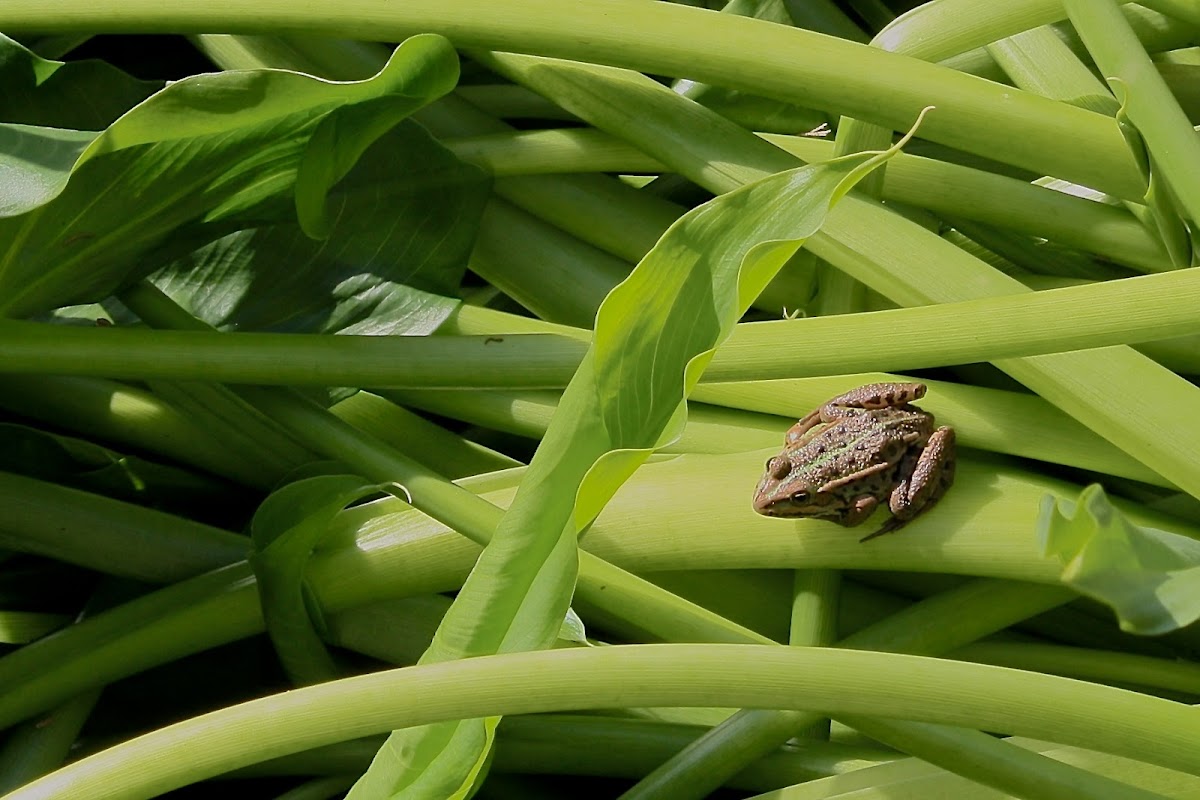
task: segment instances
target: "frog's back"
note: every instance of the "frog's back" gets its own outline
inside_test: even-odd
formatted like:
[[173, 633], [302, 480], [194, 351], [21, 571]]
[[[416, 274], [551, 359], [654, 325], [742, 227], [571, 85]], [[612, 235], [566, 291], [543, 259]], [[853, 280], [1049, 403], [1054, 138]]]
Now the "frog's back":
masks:
[[787, 453], [798, 478], [801, 474], [816, 488], [834, 480], [858, 473], [884, 462], [897, 464], [907, 448], [904, 440], [912, 434], [919, 434], [919, 423], [915, 420], [902, 419], [880, 420], [875, 416], [876, 412], [866, 413], [821, 426], [807, 441]]

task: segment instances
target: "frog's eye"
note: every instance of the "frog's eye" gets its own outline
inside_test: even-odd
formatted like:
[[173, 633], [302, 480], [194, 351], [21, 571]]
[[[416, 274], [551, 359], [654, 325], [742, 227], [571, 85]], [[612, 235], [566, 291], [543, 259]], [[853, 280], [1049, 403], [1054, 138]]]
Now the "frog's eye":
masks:
[[810, 498], [810, 492], [803, 490], [792, 493], [791, 498], [792, 502], [800, 503], [807, 502]]

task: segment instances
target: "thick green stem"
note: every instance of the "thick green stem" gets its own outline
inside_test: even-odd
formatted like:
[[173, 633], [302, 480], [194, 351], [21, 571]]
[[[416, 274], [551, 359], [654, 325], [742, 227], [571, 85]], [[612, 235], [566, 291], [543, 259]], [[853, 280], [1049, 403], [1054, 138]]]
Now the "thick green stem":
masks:
[[1127, 784], [998, 740], [980, 731], [910, 722], [901, 724], [895, 721], [852, 715], [840, 719], [877, 741], [898, 746], [911, 755], [1009, 795], [1030, 800], [1164, 800], [1163, 795]]
[[[839, 643], [839, 647], [932, 654], [948, 651], [1074, 598], [1072, 591], [1058, 586], [1035, 586], [1013, 582], [978, 580], [924, 600], [851, 635]], [[681, 798], [701, 797], [723, 785], [731, 776], [821, 719], [820, 714], [804, 711], [743, 709], [705, 734], [623, 794], [621, 800], [647, 800], [660, 797]]]
[[[0, 27], [13, 32], [199, 32], [273, 33], [283, 30], [369, 40], [399, 40], [418, 32], [442, 33], [459, 46], [532, 53], [581, 61], [615, 64], [652, 73], [676, 75], [875, 121], [895, 129], [907, 129], [932, 96], [942, 99], [943, 111], [926, 121], [922, 137], [1129, 197], [1140, 197], [1142, 183], [1111, 119], [875, 48], [798, 29], [731, 15], [717, 15], [679, 5], [622, 0], [565, 7], [553, 0], [510, 0], [499, 7], [488, 0], [427, 0], [398, 4], [377, 0], [345, 0], [334, 9], [300, 7], [282, 0], [225, 2], [218, 11], [201, 0], [181, 0], [168, 4], [146, 0], [131, 0], [114, 6], [98, 6], [89, 0], [60, 0], [51, 11], [32, 0], [10, 0], [0, 16]], [[1044, 21], [1062, 18], [1061, 5], [1043, 2], [1058, 9]]]
[[157, 583], [173, 582], [243, 559], [249, 544], [245, 537], [177, 516], [99, 495], [0, 471], [0, 508], [4, 509], [0, 530], [0, 546], [23, 552], [40, 554], [111, 574]]
[[[1200, 275], [1184, 270], [1128, 279], [913, 308], [890, 309], [851, 316], [819, 317], [739, 325], [704, 372], [706, 382], [749, 380], [920, 368], [1056, 353], [1200, 333], [1200, 322], [1193, 310], [1200, 301]], [[232, 335], [200, 331], [154, 331], [110, 328], [80, 329], [4, 320], [0, 325], [0, 354], [6, 371], [284, 385], [405, 386], [415, 388], [548, 388], [565, 386], [587, 349], [583, 342], [550, 335], [397, 337], [246, 333]], [[896, 337], [895, 330], [921, 330], [921, 337]], [[857, 345], [864, 340], [876, 343], [869, 349]]]
[[[841, 580], [841, 573], [835, 570], [799, 570], [794, 575], [792, 610], [790, 620], [789, 644], [795, 646], [831, 646], [838, 638], [837, 626]], [[802, 735], [807, 738], [829, 739], [829, 719], [822, 719], [807, 728]]]

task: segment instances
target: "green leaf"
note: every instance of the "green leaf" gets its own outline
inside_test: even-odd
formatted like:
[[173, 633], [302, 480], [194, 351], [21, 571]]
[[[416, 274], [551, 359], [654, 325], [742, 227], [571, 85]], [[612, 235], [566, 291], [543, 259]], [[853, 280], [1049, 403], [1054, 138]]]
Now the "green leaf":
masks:
[[557, 639], [559, 645], [567, 644], [589, 646], [584, 622], [572, 608], [568, 608], [566, 615], [561, 625]]
[[294, 221], [230, 234], [181, 258], [151, 276], [151, 281], [194, 315], [224, 330], [423, 335], [434, 330], [459, 303], [454, 296], [464, 271], [491, 183], [485, 172], [460, 161], [412, 122], [403, 122], [374, 143], [330, 196], [337, 208], [329, 237], [321, 243], [308, 238]]
[[88, 60], [65, 63], [43, 59], [13, 40], [0, 34], [0, 97], [5, 98], [0, 108], [0, 122], [85, 131], [98, 131], [108, 126], [130, 108], [161, 88], [162, 81], [144, 81], [133, 78], [104, 61]]
[[1056, 557], [1063, 563], [1062, 583], [1113, 608], [1124, 631], [1146, 635], [1162, 634], [1188, 625], [1200, 618], [1200, 541], [1159, 529], [1133, 524], [1113, 505], [1097, 483], [1084, 489], [1076, 502], [1048, 495], [1043, 499], [1037, 533], [1044, 553]]
[[316, 683], [338, 677], [338, 671], [322, 640], [320, 610], [306, 584], [304, 575], [309, 559], [334, 522], [334, 518], [353, 502], [380, 491], [359, 476], [340, 474], [308, 478], [287, 485], [268, 496], [251, 521], [252, 552], [248, 558], [257, 579], [260, 603], [268, 632], [286, 672], [298, 684]]
[[[349, 148], [323, 137], [330, 150], [309, 146], [323, 119], [341, 108], [363, 103], [390, 121], [450, 90], [458, 78], [457, 57], [446, 39], [422, 34], [401, 44], [378, 76], [358, 83], [334, 83], [291, 72], [262, 70], [196, 76], [174, 83], [120, 118], [86, 148], [62, 184], [62, 159], [57, 160], [57, 176], [41, 175], [41, 184], [61, 187], [61, 192], [40, 207], [0, 221], [0, 315], [24, 316], [67, 304], [99, 299], [171, 259], [237, 228], [292, 219], [297, 171], [325, 154], [343, 169], [351, 152], [360, 152], [367, 142], [360, 138]], [[321, 183], [306, 190], [323, 198], [328, 187]]]
[[[828, 209], [863, 174], [888, 156], [862, 154], [781, 173], [709, 201], [676, 221], [624, 282], [611, 291], [599, 310], [593, 344], [566, 391], [512, 503], [421, 660], [423, 664], [494, 653], [547, 648], [555, 641], [570, 603], [578, 567], [577, 536], [653, 449], [679, 436], [686, 418], [686, 399], [712, 354], [759, 292], [823, 221]], [[484, 765], [497, 718], [456, 721], [394, 732], [348, 797], [353, 800], [468, 796]]]
[[69, 177], [71, 168], [97, 135], [95, 132], [42, 128], [18, 124], [0, 124], [0, 218], [18, 216], [49, 202], [62, 191]]

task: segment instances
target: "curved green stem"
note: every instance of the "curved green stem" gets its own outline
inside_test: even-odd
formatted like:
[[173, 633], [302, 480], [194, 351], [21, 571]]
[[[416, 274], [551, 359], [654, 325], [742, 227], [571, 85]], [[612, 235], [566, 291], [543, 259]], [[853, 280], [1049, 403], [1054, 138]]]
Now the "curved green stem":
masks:
[[922, 657], [817, 648], [702, 645], [637, 645], [492, 656], [388, 671], [318, 685], [252, 701], [161, 729], [72, 764], [11, 794], [7, 800], [31, 800], [55, 792], [104, 800], [137, 800], [268, 758], [383, 731], [453, 719], [617, 706], [706, 706], [714, 703], [752, 707], [811, 708], [835, 714], [863, 714], [1013, 732], [1092, 748], [1200, 774], [1200, 718], [1190, 706], [1111, 688], [1033, 673]]

